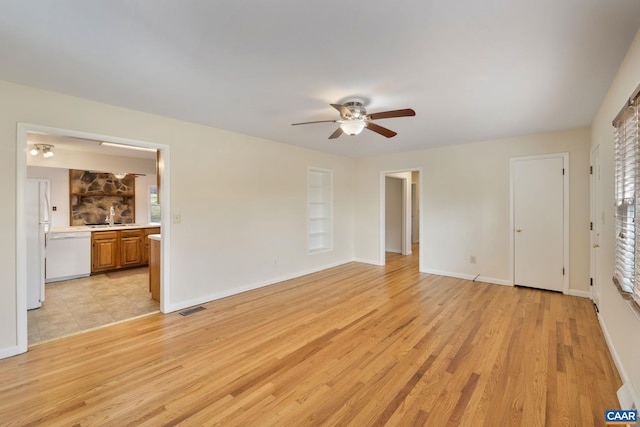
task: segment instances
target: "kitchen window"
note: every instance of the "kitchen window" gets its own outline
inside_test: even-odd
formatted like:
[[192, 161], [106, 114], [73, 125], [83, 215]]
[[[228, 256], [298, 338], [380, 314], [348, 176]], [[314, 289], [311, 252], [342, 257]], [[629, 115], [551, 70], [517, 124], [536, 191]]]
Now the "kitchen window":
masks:
[[148, 210], [149, 214], [148, 223], [161, 223], [161, 210], [160, 205], [158, 202], [158, 190], [156, 185], [148, 185], [148, 195], [149, 208]]

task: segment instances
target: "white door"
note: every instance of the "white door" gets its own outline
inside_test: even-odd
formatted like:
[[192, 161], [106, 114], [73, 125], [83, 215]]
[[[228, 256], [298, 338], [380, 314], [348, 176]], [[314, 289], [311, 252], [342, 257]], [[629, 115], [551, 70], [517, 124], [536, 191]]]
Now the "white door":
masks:
[[591, 173], [590, 186], [591, 206], [590, 241], [591, 239], [590, 259], [591, 297], [594, 304], [598, 307], [599, 303], [599, 264], [600, 260], [599, 241], [600, 231], [602, 226], [601, 215], [601, 210], [599, 194], [600, 182], [600, 163], [599, 146], [596, 146], [591, 152]]
[[514, 242], [514, 284], [562, 292], [566, 292], [565, 286], [564, 245], [564, 178], [564, 155], [512, 159], [512, 174]]

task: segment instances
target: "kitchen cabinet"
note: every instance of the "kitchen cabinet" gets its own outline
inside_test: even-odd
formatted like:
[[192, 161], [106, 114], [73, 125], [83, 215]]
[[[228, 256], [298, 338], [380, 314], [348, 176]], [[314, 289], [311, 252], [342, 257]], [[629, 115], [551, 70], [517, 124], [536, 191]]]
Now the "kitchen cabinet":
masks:
[[128, 267], [143, 265], [143, 259], [144, 239], [145, 237], [143, 229], [138, 229], [134, 230], [124, 230], [120, 231], [120, 267]]
[[91, 273], [96, 273], [132, 267], [136, 267], [148, 265], [149, 259], [148, 255], [149, 247], [147, 236], [150, 234], [156, 234], [160, 232], [160, 227], [153, 227], [151, 228], [139, 228], [123, 230], [97, 231], [92, 231], [92, 266]]
[[161, 252], [161, 243], [159, 234], [153, 234], [152, 238], [148, 238], [150, 251], [149, 254], [149, 290], [153, 299], [160, 302], [160, 274], [161, 264], [160, 260]]
[[143, 262], [145, 265], [149, 264], [150, 258], [149, 253], [150, 255], [150, 242], [148, 236], [152, 234], [160, 234], [160, 227], [155, 227], [151, 228], [148, 228], [144, 229], [145, 236], [144, 239]]
[[92, 232], [92, 273], [116, 269], [119, 268], [120, 261], [119, 258], [119, 231], [106, 231], [102, 232]]

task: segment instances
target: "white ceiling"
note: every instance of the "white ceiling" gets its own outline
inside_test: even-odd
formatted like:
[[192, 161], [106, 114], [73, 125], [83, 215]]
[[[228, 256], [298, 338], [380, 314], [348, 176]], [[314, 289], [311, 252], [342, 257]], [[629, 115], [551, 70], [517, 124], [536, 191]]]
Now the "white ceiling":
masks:
[[[49, 0], [0, 0], [0, 78], [116, 105], [316, 149], [356, 157], [587, 126], [591, 122], [640, 24], [640, 0], [446, 0], [348, 2], [344, 1], [252, 0], [107, 0], [97, 1]], [[416, 117], [381, 120], [377, 123], [399, 132], [390, 140], [366, 130], [360, 136], [327, 140], [337, 125], [330, 123], [291, 127], [290, 123], [338, 118], [337, 112], [328, 105], [354, 97], [365, 99], [368, 112], [405, 108], [415, 108]]]

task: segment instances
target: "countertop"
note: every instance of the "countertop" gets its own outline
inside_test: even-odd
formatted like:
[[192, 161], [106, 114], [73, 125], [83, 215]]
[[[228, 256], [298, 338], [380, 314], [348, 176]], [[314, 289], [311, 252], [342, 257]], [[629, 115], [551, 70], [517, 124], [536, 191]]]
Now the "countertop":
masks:
[[94, 227], [84, 225], [82, 226], [55, 227], [50, 228], [50, 232], [55, 233], [73, 232], [90, 231], [99, 231], [122, 230], [132, 229], [149, 228], [155, 228], [160, 227], [160, 224], [139, 224], [121, 225], [117, 225], [109, 226], [105, 224], [104, 226]]

